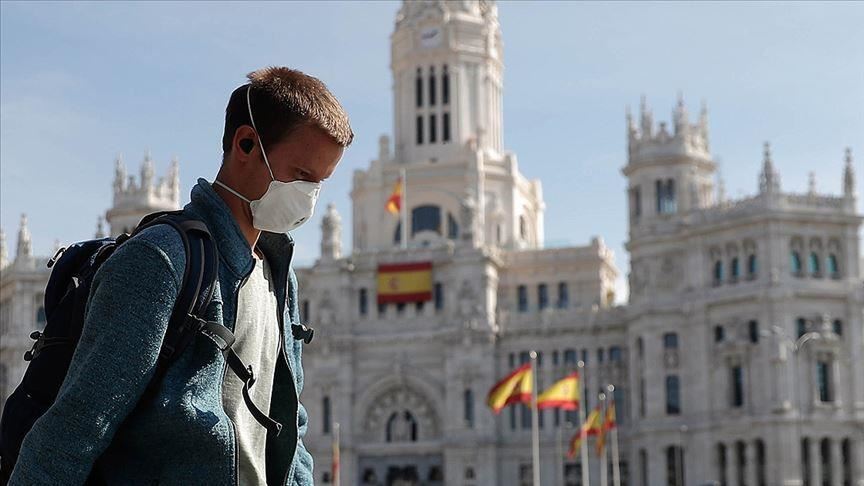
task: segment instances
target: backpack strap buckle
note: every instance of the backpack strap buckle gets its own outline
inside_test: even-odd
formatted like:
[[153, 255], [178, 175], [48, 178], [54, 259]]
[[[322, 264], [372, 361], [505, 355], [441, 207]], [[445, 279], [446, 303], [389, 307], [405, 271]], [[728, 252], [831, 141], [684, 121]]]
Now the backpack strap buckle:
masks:
[[291, 327], [293, 336], [295, 340], [301, 340], [308, 344], [312, 341], [314, 334], [314, 328], [312, 328], [302, 324], [292, 324]]

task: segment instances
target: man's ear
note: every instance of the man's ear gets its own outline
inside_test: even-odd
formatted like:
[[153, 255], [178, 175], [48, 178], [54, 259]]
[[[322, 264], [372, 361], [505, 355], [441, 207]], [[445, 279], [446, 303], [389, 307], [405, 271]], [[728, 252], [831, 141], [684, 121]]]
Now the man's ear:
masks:
[[257, 155], [255, 152], [260, 149], [258, 148], [261, 144], [257, 143], [258, 138], [253, 128], [247, 125], [242, 125], [236, 129], [232, 142], [232, 152], [233, 158], [244, 163], [252, 159], [257, 159]]

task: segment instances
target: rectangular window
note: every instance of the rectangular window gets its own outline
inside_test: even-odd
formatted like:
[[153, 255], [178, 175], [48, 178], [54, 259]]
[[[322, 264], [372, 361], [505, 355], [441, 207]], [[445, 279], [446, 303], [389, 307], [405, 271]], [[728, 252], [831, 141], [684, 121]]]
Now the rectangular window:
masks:
[[519, 285], [517, 288], [517, 292], [518, 312], [528, 312], [528, 306], [527, 287], [524, 285]]
[[569, 305], [569, 293], [568, 284], [565, 282], [558, 282], [558, 296], [557, 307], [560, 309], [566, 309]]
[[449, 142], [451, 138], [450, 133], [450, 113], [445, 111], [442, 115], [442, 124], [443, 122], [442, 131], [442, 142]]
[[470, 389], [464, 389], [464, 417], [465, 423], [468, 428], [474, 428], [474, 408], [473, 391]]
[[639, 409], [640, 417], [644, 418], [646, 414], [646, 387], [644, 378], [640, 378], [639, 383]]
[[322, 433], [325, 435], [330, 434], [331, 430], [331, 404], [329, 396], [324, 396], [322, 402]]
[[684, 475], [683, 449], [679, 446], [668, 446], [666, 450], [667, 480], [667, 486], [685, 486]]
[[510, 429], [512, 430], [516, 430], [516, 407], [510, 406], [509, 409], [509, 415]]
[[664, 349], [669, 350], [678, 349], [678, 337], [676, 333], [666, 333], [663, 337]]
[[744, 403], [744, 383], [743, 370], [741, 366], [733, 366], [731, 369], [731, 384], [732, 388], [731, 393], [731, 403], [732, 407], [742, 407]]
[[622, 352], [621, 347], [617, 346], [611, 346], [609, 349], [609, 361], [616, 363], [622, 361]]
[[433, 143], [437, 142], [437, 130], [436, 115], [432, 114], [433, 115], [429, 115], [429, 143]]
[[538, 285], [538, 309], [543, 310], [548, 307], [548, 291], [546, 283], [542, 283]]
[[717, 325], [714, 329], [714, 341], [717, 342], [722, 342], [724, 339], [724, 329], [722, 325]]
[[366, 316], [368, 312], [368, 290], [362, 287], [359, 291], [358, 301], [359, 313], [362, 316]]
[[615, 405], [615, 411], [616, 415], [615, 419], [617, 424], [622, 424], [626, 423], [629, 413], [625, 399], [624, 389], [616, 386], [613, 392], [613, 397]]
[[420, 68], [417, 69], [415, 83], [415, 87], [416, 107], [422, 107], [423, 103], [423, 93], [422, 76]]
[[758, 322], [754, 320], [750, 320], [748, 324], [749, 338], [751, 343], [757, 344], [759, 341], [759, 329]]
[[418, 115], [416, 118], [416, 143], [419, 145], [423, 144], [423, 117]]
[[441, 283], [435, 283], [433, 289], [435, 308], [436, 312], [443, 310], [444, 306], [444, 296], [443, 287]]
[[668, 375], [665, 380], [666, 392], [666, 413], [669, 415], [679, 415], [681, 410], [680, 395], [680, 383], [677, 375]]
[[817, 383], [820, 402], [833, 402], [834, 398], [833, 388], [831, 378], [831, 362], [819, 360], [821, 361], [817, 361]]
[[648, 479], [648, 468], [647, 453], [645, 449], [640, 449], [639, 454], [640, 469], [641, 481], [641, 486], [649, 486]]
[[429, 83], [429, 105], [432, 106], [436, 105], [436, 78], [434, 68], [430, 68]]
[[449, 104], [450, 98], [450, 90], [449, 73], [446, 64], [443, 68], [442, 81], [442, 103], [445, 105]]

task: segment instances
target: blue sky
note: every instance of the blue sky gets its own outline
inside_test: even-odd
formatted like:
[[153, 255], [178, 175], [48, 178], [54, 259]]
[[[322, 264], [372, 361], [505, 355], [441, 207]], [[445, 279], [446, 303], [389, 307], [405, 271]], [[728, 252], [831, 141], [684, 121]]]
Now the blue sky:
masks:
[[[815, 171], [818, 191], [840, 194], [844, 146], [854, 148], [859, 199], [864, 176], [864, 5], [852, 3], [601, 3], [500, 1], [499, 7], [505, 50], [504, 140], [527, 176], [542, 179], [547, 206], [546, 239], [552, 245], [583, 245], [599, 234], [615, 251], [622, 283], [627, 273], [625, 180], [619, 171], [625, 162], [624, 109], [646, 95], [657, 120], [668, 120], [679, 90], [694, 114], [703, 98], [708, 103], [712, 152], [721, 163], [728, 196], [736, 199], [756, 191], [763, 141], [770, 140], [783, 189], [804, 192], [809, 171]], [[65, 242], [92, 237], [97, 217], [110, 207], [114, 157], [122, 152], [128, 169], [135, 174], [149, 148], [161, 176], [173, 155], [180, 159], [183, 202], [197, 177], [213, 178], [220, 162], [224, 107], [228, 96], [249, 71], [265, 65], [288, 65], [322, 78], [348, 110], [357, 136], [331, 181], [324, 187], [319, 208], [333, 201], [350, 227], [350, 174], [376, 156], [378, 135], [393, 132], [388, 46], [398, 2], [349, 2], [231, 3], [227, 2], [47, 3], [1, 3], [0, 12], [0, 220], [13, 256], [20, 213], [27, 212], [37, 254], [48, 254], [55, 238]], [[317, 257], [320, 209], [314, 222], [297, 230], [299, 264], [309, 264]], [[350, 229], [342, 237], [348, 249]]]

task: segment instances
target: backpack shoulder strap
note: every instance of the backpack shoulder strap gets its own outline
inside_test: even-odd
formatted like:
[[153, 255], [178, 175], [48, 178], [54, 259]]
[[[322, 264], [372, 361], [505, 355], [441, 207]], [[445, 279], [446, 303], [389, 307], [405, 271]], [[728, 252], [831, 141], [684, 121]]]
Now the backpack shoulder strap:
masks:
[[180, 236], [184, 246], [186, 257], [186, 263], [181, 288], [172, 312], [156, 365], [156, 370], [144, 397], [153, 394], [173, 361], [189, 344], [202, 326], [204, 311], [212, 299], [218, 274], [218, 251], [209, 230], [203, 222], [188, 217], [181, 211], [161, 212], [153, 217], [146, 217], [135, 231], [133, 235], [148, 227], [158, 224], [166, 224], [174, 228]]

